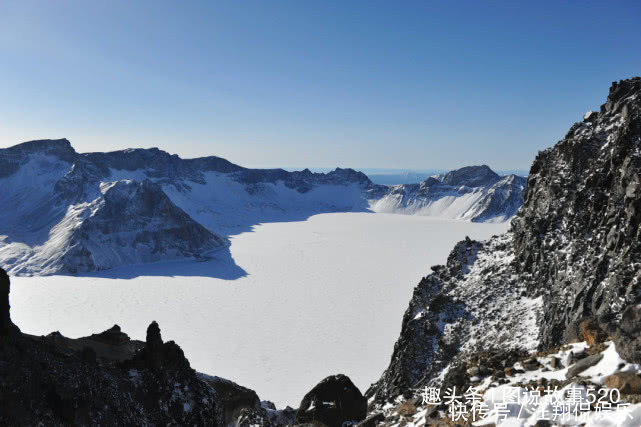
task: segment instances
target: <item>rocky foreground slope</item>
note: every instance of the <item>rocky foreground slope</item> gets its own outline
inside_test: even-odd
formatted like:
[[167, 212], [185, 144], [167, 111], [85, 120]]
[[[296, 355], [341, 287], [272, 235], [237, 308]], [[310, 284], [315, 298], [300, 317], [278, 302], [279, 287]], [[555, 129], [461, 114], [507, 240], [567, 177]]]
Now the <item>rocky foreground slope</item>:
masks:
[[381, 403], [413, 396], [423, 386], [447, 383], [449, 375], [475, 355], [489, 352], [520, 353], [546, 349], [575, 340], [580, 336], [580, 325], [591, 322], [611, 336], [620, 355], [628, 361], [641, 362], [639, 339], [641, 324], [634, 313], [621, 322], [623, 312], [641, 301], [641, 78], [613, 82], [607, 101], [598, 112], [587, 112], [583, 121], [572, 126], [565, 138], [553, 147], [538, 154], [530, 172], [524, 203], [512, 222], [509, 232], [485, 242], [466, 241], [458, 243], [445, 265], [433, 267], [433, 273], [420, 281], [403, 318], [401, 335], [395, 346], [390, 365], [379, 381], [370, 388], [366, 395]]
[[428, 215], [477, 221], [503, 221], [511, 216], [522, 202], [524, 179], [516, 176], [500, 177], [485, 166], [465, 168], [440, 177], [431, 178], [419, 185], [390, 187], [373, 184], [362, 172], [339, 168], [328, 173], [313, 173], [308, 170], [290, 172], [280, 169], [247, 169], [217, 157], [183, 159], [157, 149], [134, 149], [105, 153], [77, 153], [66, 139], [26, 142], [0, 151], [0, 265], [12, 274], [31, 275], [79, 273], [107, 269], [124, 265], [179, 259], [203, 258], [228, 245], [227, 237], [249, 230], [258, 223], [303, 220], [317, 213], [356, 211], [377, 211]]

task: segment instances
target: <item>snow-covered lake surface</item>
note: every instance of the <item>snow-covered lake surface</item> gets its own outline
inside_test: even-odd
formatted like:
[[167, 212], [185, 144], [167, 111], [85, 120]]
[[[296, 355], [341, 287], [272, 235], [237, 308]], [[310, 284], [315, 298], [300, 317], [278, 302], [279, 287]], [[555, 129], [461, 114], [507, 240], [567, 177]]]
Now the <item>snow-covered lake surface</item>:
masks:
[[11, 302], [13, 319], [25, 333], [44, 334], [57, 330], [66, 336], [77, 337], [99, 332], [117, 324], [134, 339], [144, 339], [147, 326], [153, 319], [159, 322], [164, 340], [175, 340], [198, 371], [227, 378], [256, 391], [262, 399], [272, 400], [280, 407], [287, 405], [297, 407], [304, 394], [327, 375], [339, 373], [347, 374], [363, 392], [379, 377], [389, 362], [394, 343], [399, 335], [402, 317], [417, 282], [430, 272], [431, 265], [444, 263], [454, 244], [465, 237], [484, 239], [507, 230], [508, 224], [481, 224], [416, 216], [362, 213], [317, 214], [304, 221], [264, 224], [232, 237], [231, 256], [223, 251], [218, 259], [205, 262], [178, 262], [119, 268], [88, 277], [53, 276], [12, 278]]

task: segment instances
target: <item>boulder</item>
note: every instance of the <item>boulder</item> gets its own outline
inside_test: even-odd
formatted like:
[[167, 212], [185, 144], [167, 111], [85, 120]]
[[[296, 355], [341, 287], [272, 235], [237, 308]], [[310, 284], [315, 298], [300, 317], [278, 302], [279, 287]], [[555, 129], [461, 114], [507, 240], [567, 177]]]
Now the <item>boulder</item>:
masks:
[[309, 392], [305, 395], [300, 405], [296, 418], [298, 423], [309, 423], [316, 424], [321, 423], [330, 427], [340, 427], [346, 422], [357, 422], [365, 419], [367, 412], [367, 400], [347, 376], [340, 374], [325, 378]]
[[566, 374], [566, 378], [570, 379], [576, 376], [582, 372], [595, 365], [601, 361], [603, 357], [603, 354], [594, 354], [596, 355], [589, 356], [580, 360], [573, 365], [569, 368]]
[[641, 305], [629, 305], [624, 311], [622, 315], [621, 320], [618, 326], [615, 330], [612, 337], [617, 351], [622, 358], [629, 362], [637, 363], [641, 363]]
[[533, 371], [538, 369], [542, 366], [541, 365], [536, 358], [531, 358], [527, 360], [522, 362], [522, 364], [523, 368], [527, 371]]
[[[225, 425], [230, 425], [235, 420], [239, 418], [243, 409], [249, 409], [245, 416], [253, 410], [261, 413], [261, 403], [257, 394], [252, 390], [241, 386], [227, 379], [200, 374], [200, 378], [212, 387], [215, 391], [224, 412], [224, 419]], [[265, 409], [276, 410], [275, 406], [269, 402], [265, 402]]]

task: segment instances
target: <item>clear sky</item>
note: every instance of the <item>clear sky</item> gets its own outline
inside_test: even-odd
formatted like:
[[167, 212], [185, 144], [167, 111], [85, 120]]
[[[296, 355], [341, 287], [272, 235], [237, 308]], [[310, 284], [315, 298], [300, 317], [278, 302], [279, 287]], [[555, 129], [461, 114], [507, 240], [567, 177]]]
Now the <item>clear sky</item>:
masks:
[[185, 157], [217, 155], [246, 166], [261, 167], [449, 168], [485, 163], [497, 169], [528, 169], [537, 151], [553, 145], [586, 110], [599, 108], [612, 81], [641, 74], [641, 1], [467, 1], [250, 1], [1, 1], [0, 6], [0, 147], [7, 147], [29, 139], [68, 137], [79, 152], [155, 146]]

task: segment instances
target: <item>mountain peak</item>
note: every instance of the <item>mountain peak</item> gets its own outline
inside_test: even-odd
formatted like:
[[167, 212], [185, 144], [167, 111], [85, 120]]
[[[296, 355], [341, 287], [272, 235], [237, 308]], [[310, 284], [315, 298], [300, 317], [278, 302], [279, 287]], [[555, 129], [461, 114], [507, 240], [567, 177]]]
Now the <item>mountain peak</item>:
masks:
[[456, 186], [463, 186], [476, 187], [491, 184], [499, 180], [501, 177], [497, 174], [487, 165], [482, 165], [478, 166], [469, 166], [448, 172], [443, 178], [442, 182], [449, 185]]
[[33, 153], [40, 152], [57, 155], [64, 160], [70, 160], [76, 153], [69, 140], [65, 138], [59, 139], [44, 139], [27, 141], [13, 146], [6, 149], [7, 150], [14, 153]]
[[613, 82], [609, 90], [609, 94], [606, 103], [601, 106], [601, 113], [617, 112], [630, 102], [638, 99], [641, 93], [641, 77], [631, 77], [633, 78]]

